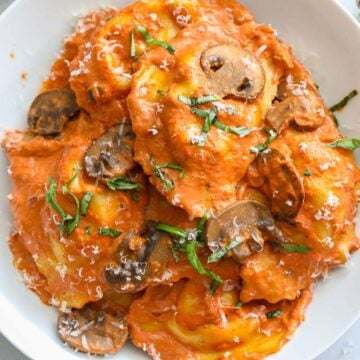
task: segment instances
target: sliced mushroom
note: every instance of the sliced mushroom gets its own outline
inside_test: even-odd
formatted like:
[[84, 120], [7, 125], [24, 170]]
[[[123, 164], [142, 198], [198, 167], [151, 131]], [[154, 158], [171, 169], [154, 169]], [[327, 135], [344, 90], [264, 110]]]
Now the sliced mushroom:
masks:
[[265, 84], [265, 72], [260, 62], [253, 54], [242, 48], [230, 45], [218, 45], [209, 48], [202, 53], [200, 61], [201, 66], [209, 81], [210, 89], [213, 93], [223, 98], [230, 97], [250, 101], [255, 100], [263, 91]]
[[277, 97], [278, 101], [275, 102], [267, 114], [266, 119], [269, 125], [279, 133], [288, 128], [293, 123], [300, 129], [306, 131], [311, 131], [321, 126], [325, 118], [324, 106], [321, 99], [312, 87], [305, 80], [295, 80], [291, 77], [279, 84]]
[[205, 228], [205, 239], [208, 246], [213, 252], [227, 246], [239, 236], [243, 238], [242, 242], [227, 254], [231, 256], [236, 260], [240, 262], [245, 258], [256, 252], [261, 252], [264, 247], [264, 242], [268, 239], [279, 244], [288, 243], [288, 241], [277, 226], [273, 217], [269, 209], [263, 204], [253, 200], [244, 200], [234, 204], [219, 214], [214, 218], [210, 218], [207, 222]]
[[132, 130], [131, 124], [127, 123], [122, 123], [112, 127], [100, 137], [94, 141], [87, 151], [84, 158], [84, 166], [87, 173], [90, 177], [98, 178], [104, 181], [124, 175], [137, 165], [136, 164], [133, 159], [133, 150], [135, 138], [135, 134]]
[[260, 154], [256, 161], [260, 175], [260, 176], [264, 178], [264, 185], [266, 192], [271, 196], [271, 212], [277, 217], [281, 219], [290, 219], [295, 217], [298, 213], [304, 201], [304, 190], [300, 175], [292, 162], [283, 155], [278, 149], [270, 148]]
[[31, 105], [28, 114], [28, 125], [30, 130], [35, 133], [40, 135], [47, 136], [56, 135], [60, 134], [65, 124], [81, 110], [77, 104], [75, 94], [73, 91], [66, 89], [54, 89], [52, 90], [46, 91], [37, 96]]
[[130, 293], [139, 291], [145, 288], [151, 280], [161, 274], [167, 262], [170, 253], [169, 246], [171, 241], [169, 237], [164, 233], [156, 230], [156, 223], [148, 221], [147, 226], [146, 233], [141, 236], [131, 233], [128, 234], [121, 243], [118, 249], [116, 262], [106, 265], [104, 272], [104, 276], [108, 284], [112, 286], [115, 291], [122, 293]]
[[117, 352], [124, 344], [128, 337], [128, 330], [127, 325], [122, 314], [112, 315], [86, 307], [79, 310], [73, 310], [69, 313], [60, 313], [59, 315], [57, 327], [60, 338], [71, 347], [82, 352], [102, 355]]

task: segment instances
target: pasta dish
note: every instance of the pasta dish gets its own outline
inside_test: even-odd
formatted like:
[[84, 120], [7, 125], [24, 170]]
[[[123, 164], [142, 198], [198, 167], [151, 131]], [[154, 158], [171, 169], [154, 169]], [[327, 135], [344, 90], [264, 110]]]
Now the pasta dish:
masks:
[[55, 307], [58, 312], [57, 332], [61, 340], [75, 350], [101, 355], [119, 352], [128, 338], [153, 359], [178, 360], [262, 359], [278, 351], [294, 334], [312, 297], [312, 285], [334, 268], [343, 264], [360, 245], [354, 223], [360, 174], [352, 151], [360, 146], [360, 140], [347, 138], [338, 131], [336, 115], [357, 93], [356, 89], [330, 110], [325, 104], [311, 75], [293, 55], [291, 47], [280, 41], [271, 26], [256, 23], [253, 14], [235, 0], [145, 0], [123, 9], [109, 8], [93, 12], [80, 19], [73, 34], [65, 39], [64, 48], [27, 112], [27, 130], [9, 130], [2, 143], [10, 163], [9, 171], [12, 181], [10, 203], [15, 227], [9, 242], [16, 268], [21, 272], [27, 286], [39, 296], [43, 303]]

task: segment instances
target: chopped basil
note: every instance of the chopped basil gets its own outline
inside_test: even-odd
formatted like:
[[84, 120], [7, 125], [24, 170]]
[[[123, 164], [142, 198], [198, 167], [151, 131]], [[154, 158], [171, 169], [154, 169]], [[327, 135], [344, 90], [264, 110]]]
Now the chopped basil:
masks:
[[131, 191], [131, 197], [133, 201], [138, 202], [139, 202], [140, 196], [139, 198], [139, 193], [137, 191], [133, 191], [132, 193]]
[[282, 311], [283, 310], [278, 309], [278, 310], [267, 312], [266, 315], [268, 319], [276, 318], [281, 315]]
[[107, 181], [107, 186], [112, 190], [134, 190], [139, 191], [143, 189], [143, 185], [134, 182], [123, 176], [116, 178]]
[[76, 212], [74, 218], [70, 220], [70, 218], [66, 223], [66, 234], [69, 235], [78, 227], [80, 220], [80, 203], [78, 198], [71, 192], [67, 191], [63, 194], [65, 195], [69, 195], [74, 199], [76, 206]]
[[116, 238], [121, 235], [121, 232], [119, 230], [107, 227], [100, 227], [98, 231], [98, 234], [102, 236], [106, 236], [114, 238]]
[[220, 282], [213, 280], [210, 285], [210, 292], [211, 294], [215, 294], [220, 284]]
[[258, 154], [262, 152], [267, 149], [270, 144], [275, 140], [278, 135], [276, 131], [270, 130], [264, 129], [264, 130], [269, 136], [265, 143], [254, 146], [250, 148], [250, 152], [256, 154]]
[[92, 228], [89, 226], [88, 225], [85, 229], [85, 233], [88, 235], [91, 235], [92, 233]]
[[311, 176], [312, 175], [312, 171], [307, 169], [304, 171], [304, 175], [307, 176]]
[[[205, 144], [208, 131], [209, 132], [212, 125], [221, 130], [228, 133], [233, 133], [242, 137], [249, 135], [253, 131], [245, 127], [228, 126], [220, 122], [217, 118], [218, 112], [218, 108], [214, 107], [210, 109], [202, 109], [195, 107], [198, 105], [216, 101], [219, 99], [213, 95], [208, 95], [203, 97], [193, 98], [188, 98], [184, 96], [179, 96], [178, 100], [187, 105], [191, 107], [191, 111], [198, 116], [204, 119], [204, 123], [201, 134], [192, 139], [192, 143], [196, 143], [199, 147], [203, 147]], [[227, 110], [229, 114], [235, 114], [235, 110], [229, 106]]]
[[194, 240], [191, 241], [187, 241], [186, 246], [186, 251], [188, 260], [194, 269], [196, 269], [199, 274], [206, 276], [215, 282], [219, 284], [223, 282], [223, 280], [217, 275], [211, 271], [206, 270], [203, 266], [196, 252], [197, 242]]
[[359, 148], [360, 148], [360, 139], [350, 138], [348, 139], [344, 139], [338, 140], [332, 143], [328, 144], [329, 147], [334, 148], [342, 148], [344, 149], [353, 151]]
[[195, 106], [212, 102], [220, 100], [217, 97], [213, 95], [206, 95], [204, 96], [203, 96], [195, 98], [188, 98], [184, 96], [178, 96], [178, 100], [183, 103], [191, 107], [195, 107]]
[[144, 27], [140, 25], [136, 25], [133, 29], [131, 35], [131, 40], [130, 55], [133, 59], [136, 55], [135, 42], [135, 30], [139, 31], [144, 38], [147, 43], [155, 45], [162, 47], [167, 50], [167, 51], [173, 55], [175, 54], [175, 49], [173, 46], [166, 42], [156, 39], [154, 39]]
[[240, 302], [236, 303], [234, 307], [237, 309], [239, 309], [243, 306], [243, 302], [239, 301]]
[[300, 253], [307, 254], [311, 249], [307, 247], [303, 246], [305, 245], [292, 244], [286, 243], [288, 244], [283, 244], [281, 245], [284, 250], [289, 253]]
[[173, 244], [172, 243], [169, 247], [173, 257], [174, 261], [176, 264], [180, 262], [180, 258], [178, 254], [177, 250]]
[[66, 213], [58, 203], [57, 200], [57, 186], [55, 182], [52, 178], [49, 178], [49, 182], [50, 186], [48, 190], [46, 191], [45, 195], [45, 199], [48, 204], [59, 214], [63, 222], [65, 222], [72, 219], [72, 216]]
[[209, 218], [209, 216], [206, 212], [200, 220], [197, 226], [197, 241], [200, 243], [204, 243], [204, 230], [206, 222]]
[[160, 223], [160, 224], [157, 225], [157, 230], [163, 231], [180, 238], [187, 239], [188, 235], [189, 234], [185, 231], [179, 228], [169, 225]]
[[130, 54], [131, 58], [132, 58], [136, 57], [136, 53], [135, 38], [135, 28], [133, 28], [131, 33], [131, 37]]
[[189, 262], [196, 271], [200, 274], [208, 277], [214, 282], [218, 284], [222, 283], [223, 281], [219, 276], [212, 272], [205, 269], [200, 260], [197, 254], [196, 249], [197, 247], [203, 245], [195, 239], [190, 239], [190, 233], [187, 232], [179, 228], [170, 225], [162, 224], [158, 224], [157, 229], [168, 233], [177, 237], [181, 239], [184, 243], [182, 247], [187, 254], [187, 258]]
[[210, 263], [216, 262], [218, 261], [225, 255], [230, 251], [242, 243], [245, 240], [240, 236], [236, 236], [234, 240], [228, 245], [216, 251], [209, 257], [207, 262]]
[[93, 197], [93, 193], [89, 192], [86, 192], [81, 201], [80, 206], [80, 212], [82, 216], [86, 216], [88, 207]]
[[240, 137], [244, 137], [248, 135], [254, 131], [245, 127], [242, 127], [228, 126], [224, 124], [217, 120], [214, 121], [214, 126], [219, 129], [227, 133], [233, 133], [239, 135]]
[[179, 171], [180, 173], [179, 177], [182, 178], [185, 176], [185, 172], [181, 165], [174, 163], [172, 163], [156, 164], [155, 160], [151, 158], [150, 160], [152, 164], [153, 168], [153, 172], [155, 176], [159, 178], [162, 183], [164, 191], [166, 191], [166, 192], [175, 188], [175, 184], [172, 178], [166, 176], [162, 170], [163, 169], [170, 169]]
[[349, 94], [344, 97], [341, 101], [331, 107], [330, 106], [330, 111], [333, 112], [340, 111], [347, 105], [349, 101], [357, 95], [358, 95], [358, 91], [356, 90], [352, 90]]

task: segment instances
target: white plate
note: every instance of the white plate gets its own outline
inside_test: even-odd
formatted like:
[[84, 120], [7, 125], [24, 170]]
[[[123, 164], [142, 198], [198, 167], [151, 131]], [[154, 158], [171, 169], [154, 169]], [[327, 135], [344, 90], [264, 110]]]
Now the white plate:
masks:
[[[105, 5], [125, 6], [132, 1], [110, 0], [19, 0], [0, 17], [0, 129], [24, 128], [27, 109], [62, 46], [62, 39], [72, 31], [78, 15]], [[280, 38], [294, 45], [295, 53], [311, 70], [326, 101], [331, 104], [342, 98], [349, 90], [360, 87], [360, 26], [333, 0], [242, 0], [243, 4], [253, 10], [259, 22], [270, 23], [279, 31]], [[12, 264], [12, 257], [7, 245], [8, 234], [11, 228], [11, 220], [6, 196], [10, 191], [10, 180], [6, 172], [8, 164], [2, 151], [0, 157], [0, 212], [1, 218], [0, 243], [0, 331], [28, 357], [38, 360], [56, 360], [88, 358], [84, 355], [76, 354], [64, 347], [58, 339], [55, 330], [56, 314], [54, 310], [41, 304], [37, 297], [24, 287]], [[328, 280], [317, 285], [314, 292], [314, 298], [306, 313], [306, 320], [296, 333], [294, 339], [287, 344], [281, 352], [270, 358], [274, 360], [312, 360], [333, 343], [360, 317], [360, 289], [358, 282], [360, 271], [360, 252], [351, 258], [349, 266], [332, 272]], [[342, 130], [351, 137], [360, 137], [359, 115], [360, 111], [360, 96], [339, 115]], [[145, 355], [129, 345], [112, 358], [117, 359], [146, 359]], [[20, 78], [23, 71], [29, 74], [27, 82]], [[13, 51], [15, 59], [9, 58]]]

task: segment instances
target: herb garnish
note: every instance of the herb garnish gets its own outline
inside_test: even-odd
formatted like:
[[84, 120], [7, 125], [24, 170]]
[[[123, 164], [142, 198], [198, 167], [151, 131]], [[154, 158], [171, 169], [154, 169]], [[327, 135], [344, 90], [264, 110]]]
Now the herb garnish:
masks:
[[178, 100], [183, 103], [191, 107], [194, 107], [198, 105], [214, 102], [219, 100], [218, 97], [217, 97], [213, 95], [207, 95], [203, 96], [195, 98], [188, 98], [184, 96], [178, 96]]
[[311, 249], [303, 245], [286, 243], [281, 245], [284, 250], [289, 253], [300, 253], [307, 254]]
[[65, 228], [67, 236], [69, 235], [75, 230], [79, 223], [80, 219], [80, 204], [79, 200], [73, 193], [68, 190], [68, 186], [78, 177], [79, 173], [79, 168], [77, 164], [75, 166], [75, 172], [73, 176], [63, 185], [62, 189], [63, 195], [70, 195], [75, 202], [76, 206], [76, 212], [74, 216], [66, 213], [57, 202], [56, 198], [57, 192], [57, 186], [55, 182], [52, 178], [49, 178], [50, 187], [45, 194], [45, 199], [54, 210], [59, 214], [62, 219], [61, 225], [59, 223], [60, 234], [61, 236]]
[[[176, 227], [170, 225], [164, 224], [158, 224], [157, 229], [168, 233], [174, 236], [179, 239], [175, 243], [178, 249], [182, 251], [186, 252], [188, 261], [197, 272], [202, 275], [207, 277], [217, 284], [216, 287], [224, 281], [220, 277], [211, 271], [205, 269], [200, 260], [198, 256], [196, 251], [197, 247], [204, 245], [198, 241], [199, 233], [201, 234], [200, 237], [202, 237], [203, 229], [205, 223], [204, 216], [200, 221], [194, 235], [194, 232], [188, 232]], [[216, 286], [212, 283], [212, 290]]]
[[[199, 147], [203, 147], [205, 144], [207, 135], [212, 125], [221, 130], [227, 133], [232, 133], [238, 135], [242, 137], [249, 135], [253, 130], [243, 127], [229, 126], [224, 124], [217, 119], [218, 112], [218, 108], [214, 107], [210, 109], [202, 109], [195, 107], [198, 105], [204, 104], [220, 100], [216, 96], [212, 95], [207, 95], [202, 97], [192, 98], [188, 98], [184, 96], [178, 96], [178, 100], [183, 103], [191, 107], [191, 111], [198, 116], [204, 119], [204, 123], [201, 134], [192, 139], [192, 143], [196, 143]], [[236, 114], [233, 108], [231, 114]]]
[[312, 171], [308, 169], [307, 168], [304, 172], [304, 176], [311, 176], [312, 175]]
[[170, 169], [175, 170], [180, 172], [179, 178], [183, 178], [185, 176], [185, 172], [182, 166], [178, 164], [174, 163], [170, 163], [156, 164], [155, 160], [151, 157], [150, 161], [153, 167], [153, 172], [155, 176], [159, 178], [162, 183], [164, 191], [166, 191], [166, 192], [175, 188], [175, 183], [173, 179], [165, 174], [162, 170], [163, 169]]
[[267, 312], [266, 315], [268, 319], [276, 318], [281, 315], [282, 311], [283, 310], [278, 309], [278, 310]]
[[92, 233], [92, 228], [89, 226], [88, 225], [85, 229], [86, 236], [87, 235], [91, 235]]
[[242, 243], [245, 240], [240, 236], [236, 236], [234, 240], [228, 245], [216, 251], [209, 257], [207, 262], [210, 263], [216, 262], [218, 261], [225, 255], [230, 251]]
[[81, 201], [80, 206], [80, 212], [82, 216], [86, 216], [88, 207], [93, 197], [93, 193], [89, 192], [86, 192]]
[[175, 53], [175, 49], [173, 46], [166, 42], [156, 39], [154, 39], [144, 27], [140, 25], [135, 25], [131, 33], [131, 40], [130, 55], [132, 58], [136, 57], [135, 36], [135, 30], [139, 31], [144, 38], [147, 43], [160, 46], [167, 50], [170, 54], [174, 55]]
[[332, 143], [328, 144], [329, 147], [334, 148], [342, 148], [344, 149], [353, 151], [359, 148], [360, 148], [360, 139], [350, 138], [348, 139], [344, 139], [338, 140]]
[[57, 186], [55, 182], [52, 178], [49, 178], [49, 182], [50, 186], [48, 190], [46, 191], [45, 195], [45, 199], [48, 204], [58, 213], [62, 220], [62, 222], [59, 226], [61, 233], [66, 223], [67, 222], [73, 219], [73, 217], [65, 212], [59, 204], [58, 205], [57, 198]]
[[330, 106], [330, 111], [333, 112], [340, 111], [347, 105], [349, 101], [357, 95], [358, 95], [358, 91], [357, 90], [353, 90], [340, 101], [336, 104], [331, 107]]
[[119, 176], [121, 177], [115, 178], [110, 180], [106, 183], [109, 188], [114, 191], [117, 190], [134, 190], [139, 191], [143, 189], [143, 186], [130, 180], [124, 176]]
[[351, 99], [357, 95], [358, 95], [358, 91], [357, 90], [353, 90], [339, 102], [331, 107], [330, 106], [330, 110], [332, 113], [336, 127], [340, 126], [339, 125], [339, 122], [335, 114], [334, 113], [338, 111], [341, 111], [348, 103]]
[[98, 234], [102, 236], [106, 236], [110, 237], [115, 238], [121, 235], [121, 232], [119, 230], [107, 227], [100, 227], [98, 231]]
[[240, 302], [236, 303], [234, 307], [237, 309], [239, 309], [243, 306], [243, 302], [239, 301]]
[[262, 152], [267, 149], [270, 144], [275, 140], [278, 135], [277, 132], [273, 131], [274, 130], [263, 129], [269, 136], [269, 137], [265, 142], [265, 143], [254, 146], [250, 148], [250, 152], [256, 154], [258, 154]]

